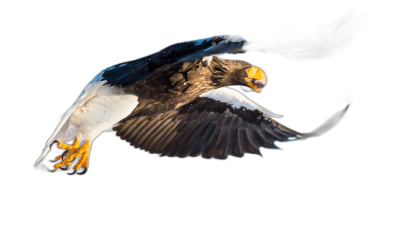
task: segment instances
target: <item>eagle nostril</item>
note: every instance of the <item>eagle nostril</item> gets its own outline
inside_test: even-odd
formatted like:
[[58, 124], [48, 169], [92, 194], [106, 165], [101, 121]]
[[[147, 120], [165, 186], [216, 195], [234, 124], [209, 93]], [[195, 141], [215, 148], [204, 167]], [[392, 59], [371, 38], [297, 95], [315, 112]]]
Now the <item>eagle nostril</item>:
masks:
[[256, 88], [263, 88], [265, 83], [263, 80], [254, 79], [256, 80], [252, 81], [252, 82]]

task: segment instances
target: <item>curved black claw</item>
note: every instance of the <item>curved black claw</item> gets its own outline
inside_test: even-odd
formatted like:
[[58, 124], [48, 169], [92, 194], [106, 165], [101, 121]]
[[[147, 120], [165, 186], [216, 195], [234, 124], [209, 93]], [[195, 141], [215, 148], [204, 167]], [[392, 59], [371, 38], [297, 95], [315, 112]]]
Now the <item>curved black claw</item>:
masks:
[[68, 175], [72, 175], [76, 173], [76, 170], [75, 170], [71, 173], [67, 173]]
[[58, 172], [56, 171], [59, 169], [55, 169], [49, 170], [51, 169], [47, 169], [47, 172], [52, 173]]
[[65, 165], [61, 167], [58, 169], [64, 170], [64, 171], [69, 169], [69, 166]]
[[65, 153], [66, 155], [69, 151], [70, 150], [67, 150], [65, 151], [64, 152], [62, 155], [62, 160], [64, 160]]
[[83, 167], [79, 168], [78, 173], [77, 171], [76, 175], [81, 176], [83, 176], [87, 174], [88, 170], [88, 168], [87, 167], [81, 168]]

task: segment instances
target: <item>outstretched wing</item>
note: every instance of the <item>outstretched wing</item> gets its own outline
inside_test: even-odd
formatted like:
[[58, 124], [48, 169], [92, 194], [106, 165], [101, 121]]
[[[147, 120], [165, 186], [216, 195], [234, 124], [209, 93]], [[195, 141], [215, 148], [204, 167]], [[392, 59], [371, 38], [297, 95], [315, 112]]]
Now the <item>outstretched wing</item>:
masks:
[[[177, 109], [153, 115], [135, 117], [115, 127], [118, 136], [127, 141], [137, 148], [144, 149], [151, 153], [157, 153], [163, 156], [176, 156], [181, 157], [201, 155], [205, 158], [225, 159], [229, 155], [241, 157], [246, 153], [260, 154], [259, 147], [276, 148], [275, 141], [289, 141], [319, 135], [333, 127], [344, 115], [348, 107], [336, 114], [316, 131], [306, 134], [300, 133], [286, 127], [271, 119], [268, 111], [252, 102], [239, 92], [229, 88], [221, 88], [206, 93], [192, 102]], [[227, 94], [226, 98], [220, 97]]]
[[256, 38], [246, 37], [251, 43], [245, 47], [246, 51], [266, 54], [277, 57], [282, 57], [288, 60], [299, 62], [307, 62], [320, 59], [325, 59], [334, 57], [345, 51], [353, 42], [361, 31], [363, 22], [366, 12], [360, 9], [356, 9], [348, 12], [338, 13], [334, 15], [327, 14], [327, 17], [321, 18], [317, 20], [313, 19], [312, 22], [299, 20], [293, 23], [281, 30], [276, 32], [268, 32], [268, 35], [260, 36]]
[[192, 41], [184, 42], [172, 45], [158, 52], [142, 58], [135, 60], [118, 64], [110, 67], [102, 71], [94, 78], [92, 82], [101, 81], [107, 81], [107, 84], [114, 86], [125, 87], [130, 86], [157, 72], [162, 70], [173, 64], [193, 59], [200, 59], [206, 56], [223, 53], [239, 53], [243, 52], [242, 47], [246, 41], [238, 37], [220, 36], [216, 36], [210, 38]]

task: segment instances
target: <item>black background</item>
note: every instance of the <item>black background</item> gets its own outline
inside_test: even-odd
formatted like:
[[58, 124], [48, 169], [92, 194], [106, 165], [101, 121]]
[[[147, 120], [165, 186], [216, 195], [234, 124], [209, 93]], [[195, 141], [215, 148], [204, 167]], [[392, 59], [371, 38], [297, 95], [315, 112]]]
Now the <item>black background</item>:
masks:
[[[297, 5], [289, 7], [265, 7], [246, 4], [234, 6], [227, 3], [218, 7], [208, 2], [182, 9], [170, 9], [157, 13], [149, 8], [126, 8], [127, 13], [78, 7], [62, 13], [61, 6], [53, 6], [58, 9], [26, 19], [29, 29], [24, 31], [26, 38], [25, 58], [30, 68], [30, 79], [35, 88], [29, 95], [27, 104], [33, 113], [29, 126], [34, 128], [25, 140], [30, 146], [24, 146], [20, 153], [18, 181], [30, 181], [31, 186], [43, 190], [56, 190], [59, 199], [75, 190], [83, 194], [92, 193], [99, 195], [112, 192], [116, 196], [180, 196], [206, 197], [210, 200], [228, 196], [245, 196], [250, 198], [274, 196], [276, 192], [267, 190], [285, 189], [287, 194], [319, 193], [332, 199], [339, 198], [344, 195], [360, 196], [359, 185], [362, 180], [374, 174], [374, 165], [364, 161], [378, 145], [370, 126], [374, 116], [374, 108], [379, 108], [379, 102], [373, 91], [380, 88], [376, 80], [382, 67], [378, 58], [382, 49], [379, 37], [383, 29], [375, 14], [380, 9], [358, 5]], [[87, 82], [101, 70], [116, 63], [149, 54], [175, 42], [207, 37], [220, 34], [236, 34], [254, 38], [260, 42], [260, 37], [273, 35], [283, 27], [293, 23], [310, 24], [331, 19], [338, 15], [350, 13], [355, 8], [365, 12], [362, 29], [354, 43], [342, 54], [332, 59], [301, 63], [297, 63], [266, 55], [252, 53], [238, 56], [220, 56], [224, 58], [236, 58], [245, 60], [264, 69], [269, 81], [262, 94], [246, 93], [248, 97], [271, 111], [285, 116], [279, 122], [298, 131], [309, 131], [316, 127], [333, 113], [352, 101], [352, 107], [341, 125], [325, 136], [301, 142], [278, 144], [284, 151], [262, 150], [264, 158], [247, 154], [243, 159], [230, 158], [225, 161], [194, 159], [177, 159], [159, 158], [134, 149], [111, 133], [103, 133], [93, 143], [88, 175], [81, 177], [69, 177], [62, 173], [51, 174], [33, 169], [33, 165], [64, 113], [74, 101]], [[54, 156], [60, 151], [54, 150], [50, 156]], [[158, 10], [164, 7], [157, 4]], [[42, 198], [51, 198], [46, 194]]]

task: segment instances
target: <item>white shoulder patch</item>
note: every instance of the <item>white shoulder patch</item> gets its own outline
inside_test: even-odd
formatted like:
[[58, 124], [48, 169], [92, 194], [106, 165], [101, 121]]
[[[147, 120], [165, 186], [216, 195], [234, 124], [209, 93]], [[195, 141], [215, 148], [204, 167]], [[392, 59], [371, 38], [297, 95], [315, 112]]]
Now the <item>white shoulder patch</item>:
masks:
[[208, 67], [210, 64], [213, 58], [213, 56], [205, 56], [204, 58], [203, 56], [202, 63], [204, 67]]
[[217, 89], [201, 94], [200, 97], [204, 97], [213, 99], [218, 101], [227, 103], [233, 105], [231, 106], [235, 108], [239, 108], [243, 107], [246, 108], [250, 110], [256, 110], [256, 109], [264, 113], [264, 116], [268, 118], [273, 117], [278, 118], [282, 117], [282, 115], [278, 115], [252, 101], [246, 96], [240, 92], [231, 88], [225, 87]]

